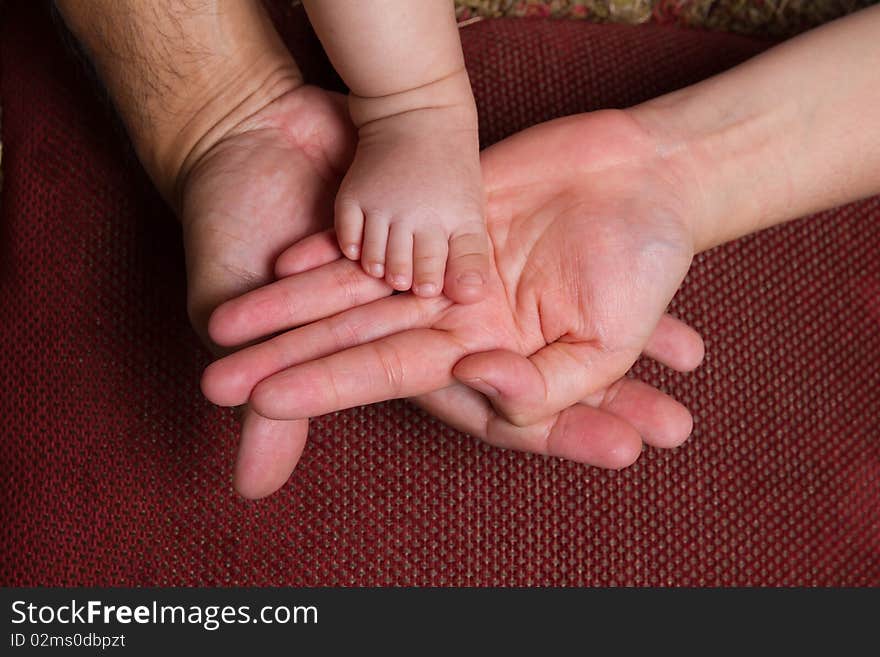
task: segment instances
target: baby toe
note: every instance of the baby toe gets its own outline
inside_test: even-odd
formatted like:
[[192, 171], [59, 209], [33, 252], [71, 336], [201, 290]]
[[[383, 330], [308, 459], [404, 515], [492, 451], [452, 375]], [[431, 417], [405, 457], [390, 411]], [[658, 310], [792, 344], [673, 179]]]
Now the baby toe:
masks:
[[378, 278], [383, 278], [385, 273], [386, 254], [388, 241], [389, 223], [384, 216], [367, 212], [365, 217], [364, 232], [361, 260], [362, 267], [366, 273]]
[[472, 303], [482, 300], [486, 295], [489, 276], [489, 246], [488, 237], [483, 226], [483, 230], [471, 230], [454, 233], [449, 241], [449, 256], [446, 268], [444, 291], [449, 298], [459, 303]]
[[416, 295], [424, 297], [433, 297], [439, 295], [442, 289], [448, 251], [448, 238], [442, 231], [427, 230], [418, 232], [414, 235], [413, 258], [413, 291]]
[[393, 224], [389, 232], [386, 254], [386, 280], [394, 289], [402, 291], [410, 288], [412, 280], [413, 234], [409, 228], [400, 224]]
[[361, 255], [361, 248], [364, 230], [364, 214], [359, 204], [351, 200], [337, 199], [335, 207], [335, 227], [340, 250], [347, 257], [356, 261]]

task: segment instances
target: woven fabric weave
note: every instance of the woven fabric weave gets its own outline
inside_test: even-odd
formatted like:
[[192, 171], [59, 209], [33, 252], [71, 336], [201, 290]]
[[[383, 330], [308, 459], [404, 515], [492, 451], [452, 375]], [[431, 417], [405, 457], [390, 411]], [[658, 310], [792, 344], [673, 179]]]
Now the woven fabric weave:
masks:
[[[238, 498], [229, 484], [238, 428], [230, 412], [210, 406], [199, 394], [198, 379], [209, 358], [188, 326], [179, 228], [108, 121], [108, 113], [64, 50], [48, 18], [30, 3], [6, 3], [0, 34], [5, 184], [0, 225], [0, 437], [0, 585], [880, 585], [880, 201], [873, 199], [765, 232], [699, 256], [672, 309], [706, 335], [705, 365], [693, 375], [675, 375], [650, 362], [638, 362], [633, 374], [660, 386], [694, 409], [696, 432], [683, 447], [670, 451], [648, 449], [637, 464], [619, 473], [491, 448], [444, 426], [401, 400], [315, 419], [309, 445], [290, 483], [270, 499], [252, 503]], [[766, 44], [736, 37], [653, 26], [631, 27], [501, 19], [468, 26], [461, 33], [479, 105], [484, 144], [545, 119], [584, 110], [632, 104], [720, 71], [760, 51]], [[280, 6], [274, 15], [313, 79], [332, 80], [295, 12]]]

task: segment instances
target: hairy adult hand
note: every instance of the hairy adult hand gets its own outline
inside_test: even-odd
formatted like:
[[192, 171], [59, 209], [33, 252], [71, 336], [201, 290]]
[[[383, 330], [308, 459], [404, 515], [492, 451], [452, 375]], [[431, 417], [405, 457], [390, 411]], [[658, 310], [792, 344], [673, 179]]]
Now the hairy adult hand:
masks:
[[[323, 228], [332, 220], [333, 197], [350, 160], [355, 137], [348, 119], [344, 98], [313, 87], [299, 86], [280, 95], [209, 147], [200, 158], [185, 171], [180, 184], [180, 211], [186, 247], [189, 313], [195, 330], [209, 343], [206, 326], [211, 312], [221, 303], [274, 280], [273, 264], [283, 248]], [[236, 487], [246, 496], [255, 497], [270, 493], [289, 477], [289, 462], [295, 463], [307, 437], [307, 420], [287, 421], [270, 420], [244, 408], [242, 442], [235, 474]], [[277, 458], [263, 459], [268, 450]]]

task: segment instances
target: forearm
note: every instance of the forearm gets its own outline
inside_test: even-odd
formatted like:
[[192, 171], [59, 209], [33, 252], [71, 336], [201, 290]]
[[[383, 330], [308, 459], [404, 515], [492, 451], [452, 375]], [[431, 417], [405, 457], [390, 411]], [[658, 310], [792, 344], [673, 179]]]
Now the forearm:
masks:
[[199, 0], [193, 3], [176, 0], [58, 0], [57, 5], [68, 26], [87, 51], [127, 128], [142, 163], [166, 199], [176, 206], [176, 186], [189, 162], [195, 161], [211, 144], [270, 99], [302, 83], [300, 73], [257, 0]]
[[783, 44], [723, 74], [634, 108], [631, 114], [658, 139], [660, 154], [691, 188], [695, 199], [694, 224], [695, 247], [699, 251], [775, 224], [880, 192], [880, 7], [869, 9], [825, 26]]

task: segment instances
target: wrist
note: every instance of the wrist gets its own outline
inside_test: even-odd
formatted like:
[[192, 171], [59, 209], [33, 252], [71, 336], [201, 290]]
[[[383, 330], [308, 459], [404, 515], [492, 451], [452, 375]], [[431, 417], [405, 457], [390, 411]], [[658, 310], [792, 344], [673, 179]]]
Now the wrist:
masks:
[[271, 102], [304, 85], [301, 73], [259, 3], [217, 0], [222, 7], [208, 24], [198, 25], [205, 54], [184, 76], [179, 76], [165, 95], [169, 97], [161, 112], [160, 129], [149, 125], [147, 131], [132, 130], [136, 148], [158, 188], [176, 211], [179, 206], [179, 196], [186, 177], [196, 162], [217, 143]]
[[786, 162], [785, 149], [776, 138], [795, 122], [791, 105], [781, 102], [765, 110], [746, 107], [739, 110], [719, 106], [711, 101], [711, 81], [676, 92], [632, 108], [630, 114], [652, 137], [658, 155], [679, 183], [691, 209], [688, 221], [695, 254], [788, 218], [792, 208], [790, 175], [793, 167]]
[[182, 115], [186, 118], [166, 134], [144, 140], [144, 152], [140, 154], [158, 189], [175, 210], [179, 210], [179, 199], [187, 177], [197, 162], [219, 142], [239, 129], [261, 110], [279, 98], [303, 86], [304, 82], [290, 55], [283, 57], [264, 57], [253, 60], [242, 60], [239, 73], [226, 73], [228, 81], [220, 90], [194, 98], [191, 107]]
[[714, 240], [716, 218], [720, 211], [717, 198], [713, 197], [713, 191], [719, 184], [715, 171], [705, 152], [695, 145], [699, 137], [686, 129], [687, 123], [679, 121], [680, 100], [671, 95], [662, 97], [627, 110], [630, 115], [649, 136], [655, 155], [660, 158], [662, 167], [685, 200], [684, 205], [688, 212], [684, 218], [695, 254], [706, 249]]
[[140, 160], [164, 197], [176, 207], [176, 192], [189, 164], [238, 123], [276, 97], [302, 84], [300, 73], [258, 0], [208, 0], [198, 3], [182, 3], [177, 0], [155, 0], [139, 2], [55, 0], [62, 16], [89, 56], [127, 128]]

